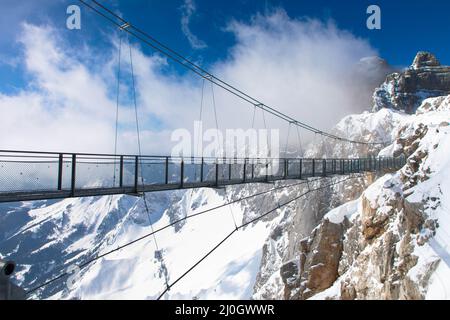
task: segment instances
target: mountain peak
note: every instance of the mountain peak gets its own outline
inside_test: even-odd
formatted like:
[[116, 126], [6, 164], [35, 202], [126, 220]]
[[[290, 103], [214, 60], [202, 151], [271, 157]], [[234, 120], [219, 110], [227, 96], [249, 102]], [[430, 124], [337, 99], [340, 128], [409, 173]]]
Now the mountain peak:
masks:
[[416, 55], [411, 67], [400, 72], [396, 72], [389, 75], [384, 83], [376, 89], [373, 96], [374, 102], [373, 112], [383, 108], [388, 108], [398, 110], [402, 110], [408, 113], [414, 113], [423, 100], [430, 97], [445, 96], [450, 94], [450, 67], [441, 65], [435, 56], [431, 52], [420, 51]]
[[410, 66], [414, 69], [417, 69], [427, 67], [437, 67], [441, 65], [437, 58], [436, 59], [435, 55], [429, 52], [423, 51], [419, 51], [416, 55], [414, 59], [413, 64]]

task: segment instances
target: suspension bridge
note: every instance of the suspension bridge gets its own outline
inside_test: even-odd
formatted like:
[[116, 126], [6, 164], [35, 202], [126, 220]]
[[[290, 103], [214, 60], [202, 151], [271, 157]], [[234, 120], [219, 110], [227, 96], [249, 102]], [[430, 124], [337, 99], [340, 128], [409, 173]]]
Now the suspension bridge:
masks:
[[43, 152], [9, 151], [0, 151], [0, 202], [8, 202], [123, 194], [137, 195], [148, 192], [209, 187], [216, 188], [232, 185], [255, 183], [267, 183], [282, 180], [302, 180], [314, 177], [326, 177], [358, 173], [396, 170], [404, 165], [404, 158], [387, 158], [321, 159], [288, 158], [274, 159], [203, 158], [193, 157], [186, 158], [130, 155], [95, 154], [74, 154]]
[[[143, 155], [141, 151], [139, 120], [134, 81], [132, 51], [130, 45], [130, 65], [139, 154], [117, 154], [117, 142], [122, 36], [119, 36], [119, 63], [117, 79], [116, 131], [113, 154], [76, 153], [14, 150], [0, 150], [0, 202], [28, 201], [77, 197], [106, 196], [124, 194], [142, 197], [151, 229], [149, 233], [139, 238], [90, 258], [78, 266], [82, 269], [94, 262], [145, 239], [152, 236], [158, 252], [157, 233], [180, 222], [250, 198], [288, 188], [294, 188], [302, 184], [308, 184], [307, 191], [277, 205], [249, 221], [235, 227], [227, 236], [198, 260], [184, 273], [172, 280], [168, 274], [165, 275], [165, 288], [156, 299], [161, 299], [177, 282], [187, 275], [233, 235], [247, 226], [313, 192], [326, 189], [364, 174], [372, 172], [380, 174], [397, 170], [406, 164], [405, 157], [382, 157], [366, 156], [354, 158], [305, 158], [303, 150], [298, 158], [229, 158], [154, 156]], [[254, 108], [253, 121], [257, 109], [261, 111], [266, 127], [265, 113], [285, 121], [290, 126], [296, 126], [299, 140], [300, 136], [298, 130], [302, 129], [327, 139], [331, 142], [345, 143], [378, 149], [390, 143], [385, 141], [360, 141], [338, 136], [313, 127], [296, 119], [266, 104], [207, 71], [116, 14], [105, 6], [94, 0], [88, 1], [78, 0], [84, 5], [118, 28], [120, 35], [125, 34], [136, 39], [196, 74], [203, 80], [200, 120], [202, 120], [203, 92], [205, 81], [239, 98]], [[183, 217], [157, 230], [153, 229], [152, 220], [145, 196], [149, 192], [201, 188], [223, 188], [227, 186], [258, 183], [272, 183], [284, 180], [300, 180], [290, 184], [276, 186], [269, 190], [251, 194], [245, 197], [228, 201], [218, 206]], [[29, 298], [35, 293], [55, 285], [59, 281], [69, 276], [68, 271], [54, 272], [42, 282], [19, 293]], [[310, 188], [309, 182], [331, 180], [331, 183], [320, 184], [318, 188]], [[214, 101], [215, 127], [219, 126]], [[166, 269], [161, 252], [160, 264]], [[342, 175], [344, 179], [330, 179]], [[64, 264], [60, 270], [67, 270]]]

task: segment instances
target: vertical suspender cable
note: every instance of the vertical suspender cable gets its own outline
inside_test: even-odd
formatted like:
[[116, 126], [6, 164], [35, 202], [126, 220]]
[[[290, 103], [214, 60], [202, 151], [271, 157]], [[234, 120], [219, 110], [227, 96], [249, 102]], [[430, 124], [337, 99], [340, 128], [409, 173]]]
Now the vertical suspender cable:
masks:
[[[116, 91], [117, 89], [116, 96], [116, 103], [115, 126], [114, 150], [113, 171], [113, 182], [112, 186], [115, 187], [116, 185], [116, 164], [118, 133], [119, 112], [120, 86], [121, 64], [122, 35], [121, 31], [123, 30], [119, 29], [119, 38], [118, 55], [117, 84]], [[108, 209], [108, 213], [110, 212], [114, 195], [111, 195], [109, 200]], [[117, 218], [118, 224], [120, 220], [120, 216], [117, 210]], [[115, 243], [115, 236], [113, 241]]]
[[[250, 152], [250, 148], [257, 148], [257, 146], [256, 145], [252, 146], [250, 146], [250, 142], [247, 142], [247, 150], [246, 157], [247, 155], [250, 159], [252, 155], [257, 155], [257, 152]], [[253, 110], [253, 113], [251, 125], [252, 131], [254, 128], [255, 123], [256, 109], [257, 111], [256, 105]], [[253, 163], [252, 166], [254, 165]]]
[[[144, 179], [142, 169], [143, 169], [142, 162], [141, 144], [139, 123], [137, 105], [136, 92], [134, 74], [133, 58], [131, 44], [129, 41], [130, 66], [131, 70], [132, 86], [133, 98], [135, 113], [136, 129], [138, 145], [138, 152], [140, 161], [141, 173], [141, 183], [144, 188]], [[157, 235], [153, 234], [153, 238], [155, 245], [156, 251], [160, 253], [159, 257], [161, 262], [161, 266], [164, 271], [164, 278], [167, 289], [169, 289], [169, 284], [168, 273], [167, 268], [164, 261], [163, 255], [160, 251], [156, 236]], [[144, 207], [147, 215], [150, 226], [152, 232], [154, 232], [153, 224], [146, 199], [146, 195], [144, 191], [142, 193], [142, 198], [144, 203]]]
[[287, 154], [288, 152], [288, 148], [290, 133], [291, 127], [291, 123], [289, 123], [287, 135], [285, 147], [285, 153], [284, 158], [289, 158]]
[[[268, 156], [266, 160], [266, 174], [269, 175], [268, 170], [269, 166], [269, 162], [272, 156], [271, 147], [269, 139], [269, 134], [265, 116], [265, 112], [266, 111], [262, 110], [262, 115], [264, 126], [266, 133], [267, 142], [266, 140], [268, 151]], [[271, 165], [271, 170], [273, 170], [273, 168]], [[272, 173], [273, 175], [273, 172]]]
[[118, 133], [119, 111], [120, 86], [120, 82], [121, 62], [121, 57], [122, 37], [122, 33], [123, 32], [119, 31], [119, 38], [118, 59], [117, 81], [116, 107], [115, 129], [114, 151], [114, 168], [113, 185], [115, 188], [116, 176], [116, 161], [117, 151]]
[[300, 134], [299, 129], [300, 128], [296, 127], [297, 135], [299, 146], [299, 157], [302, 158], [304, 157], [304, 151], [302, 145], [301, 137]]
[[[220, 152], [218, 154], [216, 157], [218, 163], [219, 157], [220, 157], [224, 158], [225, 156], [225, 149], [219, 138], [219, 127], [217, 114], [215, 98], [214, 87], [213, 83], [211, 81], [211, 91], [212, 95], [213, 109], [215, 121], [216, 131], [216, 135]], [[222, 168], [222, 180], [225, 180], [224, 171]], [[217, 170], [219, 166], [217, 163], [216, 167], [216, 171]], [[224, 166], [225, 164], [225, 159], [224, 160]]]
[[[202, 119], [203, 107], [204, 93], [205, 79], [203, 79], [202, 83], [201, 98], [200, 105], [199, 118], [200, 124], [202, 127]], [[194, 180], [196, 183], [197, 179], [197, 164], [195, 163], [197, 154], [194, 154], [193, 160], [194, 170]], [[189, 207], [187, 208], [190, 213], [191, 208], [192, 198], [195, 188], [190, 189], [190, 195], [188, 200], [187, 202]], [[194, 146], [195, 149], [194, 152], [199, 150], [198, 149], [202, 138], [202, 133], [200, 133], [197, 142], [196, 140], [197, 146], [197, 147]], [[199, 165], [203, 166], [203, 149], [202, 147], [201, 158], [201, 164]], [[203, 167], [200, 171], [200, 175], [203, 175], [203, 171]], [[204, 180], [203, 179], [203, 177], [204, 176], [200, 177], [200, 181]]]
[[221, 150], [223, 154], [221, 154], [221, 156], [225, 156], [225, 152], [223, 144], [222, 146], [220, 145], [219, 132], [219, 127], [217, 114], [215, 98], [214, 87], [213, 83], [211, 83], [211, 87], [212, 97], [213, 107], [215, 120], [217, 139], [218, 139], [219, 147]]
[[[227, 207], [229, 207], [229, 208], [233, 223], [234, 223], [235, 229], [237, 232], [238, 228], [235, 217], [233, 211], [231, 207], [231, 205]], [[231, 193], [230, 195], [227, 191], [227, 187], [225, 185], [225, 191], [227, 203], [230, 203], [231, 201]]]

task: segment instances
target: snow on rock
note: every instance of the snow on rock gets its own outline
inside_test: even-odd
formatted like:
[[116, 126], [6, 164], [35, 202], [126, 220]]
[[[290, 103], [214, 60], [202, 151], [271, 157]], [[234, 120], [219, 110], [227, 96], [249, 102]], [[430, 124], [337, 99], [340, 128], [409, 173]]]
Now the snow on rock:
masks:
[[[408, 158], [406, 166], [394, 174], [386, 174], [369, 187], [355, 203], [350, 202], [329, 212], [326, 217], [345, 226], [344, 243], [339, 266], [339, 274], [332, 286], [316, 295], [312, 299], [449, 299], [450, 285], [449, 276], [450, 268], [450, 204], [450, 155], [448, 151], [450, 147], [449, 104], [450, 96], [426, 99], [415, 114], [404, 118], [396, 130], [396, 141], [390, 146], [401, 145], [403, 151]], [[386, 153], [387, 148], [381, 152]]]
[[346, 203], [334, 209], [333, 209], [326, 214], [324, 218], [335, 224], [338, 224], [344, 222], [345, 217], [350, 218], [354, 214], [359, 211], [359, 210], [358, 206], [362, 205], [361, 204], [360, 198]]
[[441, 65], [434, 55], [428, 52], [418, 52], [412, 65], [408, 68], [400, 72], [396, 72], [389, 75], [381, 86], [375, 90], [373, 97], [374, 103], [374, 111], [386, 108], [405, 111], [409, 114], [413, 114], [424, 99], [432, 97], [444, 96], [450, 94], [450, 67]]
[[[303, 239], [311, 234], [312, 230], [318, 226], [328, 211], [348, 202], [355, 204], [354, 200], [359, 198], [362, 192], [374, 179], [375, 175], [367, 175], [317, 192], [311, 193], [297, 201], [291, 211], [291, 215], [286, 218], [286, 222], [277, 229], [276, 241], [269, 239], [263, 249], [263, 257], [259, 274], [254, 287], [253, 299], [285, 299], [285, 286], [281, 273], [286, 267], [288, 271], [289, 263], [293, 261], [299, 261], [301, 257], [299, 250]], [[387, 109], [383, 109], [375, 113], [365, 113], [358, 115], [350, 115], [341, 120], [333, 130], [334, 134], [347, 137], [354, 140], [365, 141], [391, 141], [395, 139], [395, 129], [409, 116], [401, 112]], [[308, 147], [305, 157], [350, 157], [365, 156], [369, 154], [375, 155], [381, 150], [381, 146], [370, 145], [372, 146], [357, 145], [328, 139], [316, 140]], [[332, 213], [327, 218], [333, 221], [343, 219], [343, 215], [349, 214], [353, 209], [350, 204], [350, 208]], [[316, 188], [331, 181], [310, 183], [311, 188]], [[296, 191], [302, 193], [308, 190], [308, 186], [299, 186]], [[341, 178], [331, 178], [335, 182]], [[296, 275], [300, 280], [300, 275]], [[291, 291], [295, 291], [293, 287]]]
[[[333, 129], [331, 133], [337, 136], [345, 137], [349, 140], [371, 142], [380, 142], [390, 144], [395, 138], [395, 128], [409, 116], [402, 111], [398, 111], [384, 108], [376, 112], [365, 112], [344, 117]], [[320, 138], [322, 139], [313, 140], [307, 151], [306, 156], [311, 157], [320, 157], [322, 156], [332, 158], [358, 157], [360, 155], [376, 155], [381, 149], [382, 145], [373, 145], [353, 144], [328, 138]]]

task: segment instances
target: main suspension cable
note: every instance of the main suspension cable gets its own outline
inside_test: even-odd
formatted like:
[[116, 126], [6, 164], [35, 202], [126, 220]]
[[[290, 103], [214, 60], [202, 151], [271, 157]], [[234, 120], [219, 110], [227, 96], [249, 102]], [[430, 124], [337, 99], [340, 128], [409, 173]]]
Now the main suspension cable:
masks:
[[263, 110], [281, 119], [304, 129], [342, 142], [346, 142], [354, 144], [373, 145], [384, 145], [388, 142], [371, 142], [350, 140], [324, 131], [313, 127], [305, 123], [299, 121], [271, 107], [266, 105], [259, 100], [240, 90], [225, 81], [220, 79], [183, 56], [154, 38], [145, 32], [136, 27], [109, 9], [105, 6], [94, 0], [91, 1], [96, 7], [84, 0], [78, 0], [84, 5], [92, 10], [116, 26], [121, 27], [125, 26], [124, 31], [146, 44], [152, 48], [188, 69], [204, 79], [209, 81], [250, 104]]

